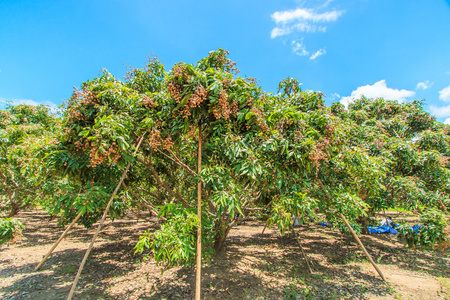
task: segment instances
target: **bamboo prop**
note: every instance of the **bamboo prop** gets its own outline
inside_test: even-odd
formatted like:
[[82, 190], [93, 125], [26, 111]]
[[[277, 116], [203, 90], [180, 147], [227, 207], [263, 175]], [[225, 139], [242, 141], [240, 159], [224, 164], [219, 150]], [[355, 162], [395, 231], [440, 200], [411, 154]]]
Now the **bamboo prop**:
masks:
[[[107, 215], [114, 198], [122, 184], [129, 169], [131, 165], [131, 162], [129, 162], [126, 168], [123, 172], [121, 177], [112, 195], [111, 196], [98, 227], [85, 254], [78, 271], [69, 294], [67, 300], [71, 300], [72, 298], [78, 281], [87, 259], [92, 249], [94, 243], [106, 218]], [[135, 156], [143, 140], [145, 133], [144, 133], [139, 140], [135, 150], [133, 154], [133, 158]]]
[[447, 208], [446, 207], [442, 201], [443, 200], [439, 199], [438, 200], [440, 204], [442, 209], [446, 212], [447, 212]]
[[383, 281], [387, 281], [386, 280], [383, 274], [379, 268], [375, 263], [370, 255], [360, 240], [351, 226], [348, 222], [344, 215], [341, 213], [339, 213], [340, 218], [344, 221], [345, 224], [352, 234], [354, 238], [357, 242], [372, 265], [376, 270], [380, 276], [383, 280]]
[[[202, 251], [201, 236], [202, 232], [201, 227], [201, 188], [202, 183], [199, 179], [197, 189], [198, 194], [197, 209], [198, 218], [197, 239], [197, 249], [196, 282], [196, 289], [195, 300], [201, 300], [201, 268], [202, 268], [201, 264], [202, 260], [201, 255]], [[198, 150], [198, 174], [200, 174], [201, 168], [201, 157], [202, 153], [201, 134], [201, 124], [199, 124]]]
[[81, 217], [82, 213], [80, 212], [72, 222], [63, 233], [60, 237], [54, 244], [48, 252], [44, 257], [40, 263], [38, 264], [34, 270], [35, 271], [37, 271], [43, 264], [52, 253], [58, 245], [67, 234], [73, 226], [78, 220]]
[[268, 225], [267, 221], [266, 223], [261, 234], [264, 234], [265, 230]]
[[307, 266], [310, 274], [312, 274], [313, 273], [310, 265], [309, 259], [304, 250], [302, 246], [299, 238], [293, 226], [291, 226], [291, 229], [297, 241], [300, 248], [305, 261], [306, 261]]
[[[278, 197], [279, 196], [275, 197], [263, 208], [263, 210], [268, 208], [272, 203], [275, 199], [280, 198]], [[268, 222], [266, 222], [266, 223], [261, 234], [264, 234], [265, 230], [268, 225]]]
[[[354, 238], [357, 242], [360, 247], [363, 251], [366, 256], [378, 273], [383, 280], [383, 281], [387, 281], [386, 280], [383, 274], [379, 268], [375, 263], [370, 255], [360, 240], [347, 220], [342, 213], [339, 213], [340, 218], [342, 219], [349, 230], [352, 234]], [[332, 199], [328, 192], [323, 185], [322, 181], [320, 179], [316, 173], [316, 178], [321, 188], [330, 200]]]

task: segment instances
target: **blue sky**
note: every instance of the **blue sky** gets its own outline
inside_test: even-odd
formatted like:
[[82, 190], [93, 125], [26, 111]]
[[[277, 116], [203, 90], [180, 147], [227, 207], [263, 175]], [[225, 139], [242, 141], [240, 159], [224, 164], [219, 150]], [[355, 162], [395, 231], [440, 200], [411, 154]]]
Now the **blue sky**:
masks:
[[305, 89], [324, 92], [327, 104], [335, 101], [348, 103], [361, 95], [406, 101], [425, 99], [425, 109], [435, 115], [439, 121], [450, 123], [450, 0], [407, 1], [401, 0], [351, 0], [331, 1], [323, 0], [301, 1], [234, 0], [224, 1], [122, 1], [116, 0], [38, 1], [2, 0], [0, 4], [0, 108], [7, 101], [18, 103], [42, 103], [57, 106], [70, 97], [74, 86], [79, 87], [82, 82], [98, 75], [104, 67], [120, 79], [125, 75], [125, 65], [142, 68], [149, 54], [157, 55], [168, 70], [177, 62], [193, 63], [206, 56], [209, 51], [222, 47], [230, 50], [230, 58], [237, 62], [242, 75], [257, 78], [265, 91], [276, 92], [277, 83], [288, 76], [299, 79]]

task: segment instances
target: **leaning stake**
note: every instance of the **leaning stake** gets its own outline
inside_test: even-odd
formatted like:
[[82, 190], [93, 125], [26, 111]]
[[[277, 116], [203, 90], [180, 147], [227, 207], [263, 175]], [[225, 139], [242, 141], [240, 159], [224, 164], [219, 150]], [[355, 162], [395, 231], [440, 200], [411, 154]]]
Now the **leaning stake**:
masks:
[[[196, 284], [196, 289], [195, 300], [201, 300], [201, 264], [202, 260], [201, 255], [202, 250], [201, 239], [202, 230], [201, 229], [201, 180], [198, 180], [198, 185], [197, 189], [198, 195], [197, 210], [198, 218], [197, 241], [197, 249]], [[198, 151], [198, 174], [200, 174], [201, 168], [201, 156], [202, 152], [201, 135], [201, 126], [199, 123]]]
[[299, 238], [293, 226], [291, 228], [295, 238], [297, 238], [296, 239], [301, 250], [303, 256], [305, 260], [310, 274], [312, 274], [312, 271], [308, 257], [304, 251], [303, 247], [302, 246]]
[[[372, 258], [369, 254], [360, 240], [347, 220], [342, 213], [339, 213], [340, 218], [342, 219], [347, 227], [350, 231], [364, 253], [383, 280], [384, 281], [386, 281], [384, 275], [375, 263]], [[328, 192], [325, 188], [322, 182], [316, 173], [316, 178], [319, 185], [329, 199], [331, 200], [332, 198]]]
[[386, 280], [383, 274], [379, 268], [375, 263], [370, 255], [367, 251], [366, 249], [347, 220], [342, 213], [339, 213], [340, 218], [342, 219], [347, 227], [350, 231], [362, 250], [366, 256], [378, 273], [383, 280], [383, 281], [387, 281]]
[[34, 270], [35, 271], [37, 271], [43, 264], [55, 249], [61, 241], [67, 234], [73, 226], [78, 220], [81, 216], [81, 211], [72, 222], [63, 233], [60, 237], [55, 243], [39, 264]]
[[[73, 296], [76, 286], [88, 256], [89, 256], [90, 252], [103, 224], [104, 220], [105, 220], [115, 195], [116, 195], [132, 163], [129, 162], [121, 177], [119, 182], [116, 187], [108, 203], [98, 227], [85, 254], [75, 278], [67, 300], [71, 300]], [[141, 137], [133, 154], [133, 158], [135, 156], [140, 146], [142, 141], [145, 134], [145, 132]]]

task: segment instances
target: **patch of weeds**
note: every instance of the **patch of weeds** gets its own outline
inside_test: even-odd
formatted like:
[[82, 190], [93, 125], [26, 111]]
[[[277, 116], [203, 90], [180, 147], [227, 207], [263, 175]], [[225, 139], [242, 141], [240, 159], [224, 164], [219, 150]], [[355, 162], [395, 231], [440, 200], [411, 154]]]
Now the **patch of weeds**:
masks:
[[298, 268], [294, 268], [292, 278], [295, 280], [299, 279], [298, 278]]
[[287, 287], [286, 287], [284, 292], [286, 297], [286, 299], [297, 299], [299, 294], [299, 293], [293, 284], [291, 284]]
[[364, 285], [357, 284], [354, 288], [357, 292], [358, 294], [363, 295], [369, 292], [369, 290], [367, 286], [362, 286]]
[[266, 270], [271, 273], [274, 273], [275, 269], [275, 267], [271, 264], [266, 264], [265, 267]]
[[361, 258], [360, 262], [364, 264], [370, 264], [370, 262], [366, 259], [365, 258]]
[[285, 270], [284, 266], [280, 266], [275, 272], [276, 275], [279, 275], [281, 272], [281, 274], [285, 274], [286, 272], [286, 268]]
[[440, 284], [441, 288], [443, 295], [447, 298], [445, 299], [450, 298], [450, 280], [446, 278], [440, 277], [438, 280]]
[[65, 268], [65, 273], [70, 274], [72, 274], [76, 272], [77, 270], [77, 268], [73, 266], [69, 266]]
[[216, 289], [216, 285], [214, 285], [214, 282], [210, 282], [208, 285], [209, 289], [214, 290]]
[[380, 264], [381, 258], [382, 260], [383, 255], [381, 255], [375, 260], [377, 260], [377, 264]]

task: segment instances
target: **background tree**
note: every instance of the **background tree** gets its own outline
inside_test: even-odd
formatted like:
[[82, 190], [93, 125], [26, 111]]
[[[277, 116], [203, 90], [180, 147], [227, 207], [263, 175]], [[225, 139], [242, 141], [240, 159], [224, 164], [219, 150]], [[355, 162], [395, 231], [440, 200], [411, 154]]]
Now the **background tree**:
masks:
[[12, 217], [29, 204], [33, 204], [44, 200], [44, 195], [51, 195], [54, 182], [42, 176], [45, 172], [40, 163], [46, 148], [55, 142], [54, 138], [59, 126], [58, 122], [50, 112], [48, 107], [41, 105], [37, 106], [25, 105], [20, 105], [16, 106], [8, 105], [5, 110], [0, 111], [0, 203], [1, 213], [6, 217]]

